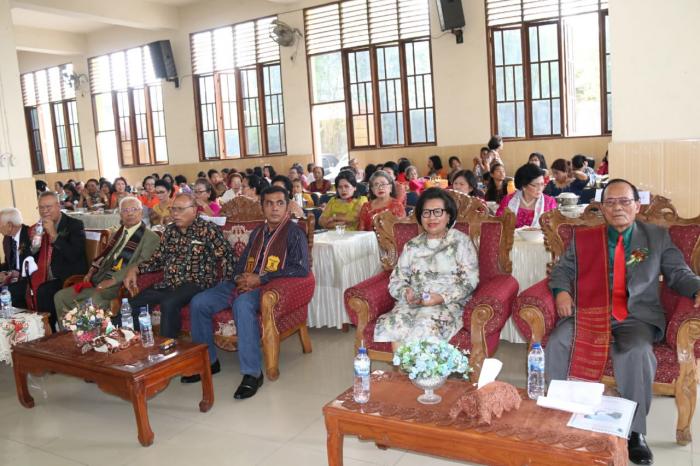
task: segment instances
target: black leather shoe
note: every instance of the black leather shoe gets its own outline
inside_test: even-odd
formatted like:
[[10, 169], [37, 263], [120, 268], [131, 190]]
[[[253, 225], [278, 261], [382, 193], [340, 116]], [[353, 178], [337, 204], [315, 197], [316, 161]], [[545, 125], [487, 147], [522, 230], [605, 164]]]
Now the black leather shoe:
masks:
[[628, 450], [629, 460], [636, 464], [643, 465], [649, 465], [653, 464], [653, 455], [648, 445], [647, 444], [643, 434], [635, 432], [631, 432], [628, 442]]
[[252, 397], [256, 394], [258, 389], [262, 386], [264, 379], [262, 372], [259, 377], [255, 377], [250, 375], [244, 375], [241, 383], [237, 389], [234, 395], [234, 399], [244, 399]]
[[[181, 383], [187, 383], [185, 384], [200, 382], [201, 378], [199, 374], [193, 374], [195, 375], [181, 377]], [[211, 365], [211, 371], [212, 375], [219, 373], [221, 369], [218, 359]]]

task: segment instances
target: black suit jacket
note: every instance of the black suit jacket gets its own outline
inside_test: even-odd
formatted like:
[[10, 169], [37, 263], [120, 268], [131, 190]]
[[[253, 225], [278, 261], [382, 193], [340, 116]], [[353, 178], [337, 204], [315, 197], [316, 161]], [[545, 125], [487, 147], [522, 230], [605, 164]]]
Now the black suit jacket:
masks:
[[[29, 235], [30, 226], [22, 225], [20, 232], [18, 250], [19, 248], [19, 259], [20, 267], [25, 259], [31, 255], [31, 239]], [[11, 252], [11, 244], [12, 236], [5, 236], [3, 239], [3, 250], [5, 261], [0, 266], [0, 271], [7, 271], [16, 270], [16, 264], [10, 264], [9, 259]]]
[[[58, 235], [53, 244], [53, 251], [51, 263], [51, 270], [54, 277], [63, 281], [73, 275], [87, 273], [88, 268], [85, 249], [85, 244], [86, 238], [84, 228], [82, 221], [75, 219], [63, 213], [56, 229]], [[34, 257], [38, 260], [38, 251]]]

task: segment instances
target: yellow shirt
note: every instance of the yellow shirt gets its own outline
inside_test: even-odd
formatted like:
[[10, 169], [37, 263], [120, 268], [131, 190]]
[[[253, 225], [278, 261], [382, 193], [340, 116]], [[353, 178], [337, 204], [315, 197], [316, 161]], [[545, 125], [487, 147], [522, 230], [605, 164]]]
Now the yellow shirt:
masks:
[[322, 214], [324, 220], [333, 216], [334, 215], [344, 216], [346, 219], [346, 230], [350, 231], [357, 230], [359, 221], [359, 215], [362, 205], [367, 202], [367, 198], [364, 196], [360, 196], [347, 201], [345, 201], [336, 197], [331, 198], [328, 203]]

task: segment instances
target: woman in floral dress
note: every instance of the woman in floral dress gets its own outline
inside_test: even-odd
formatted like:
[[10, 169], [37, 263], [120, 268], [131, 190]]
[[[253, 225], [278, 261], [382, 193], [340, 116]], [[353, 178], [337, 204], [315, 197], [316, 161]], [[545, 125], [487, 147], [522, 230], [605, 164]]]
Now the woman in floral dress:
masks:
[[390, 279], [389, 292], [397, 301], [393, 310], [378, 318], [373, 339], [377, 342], [392, 342], [394, 349], [404, 342], [428, 338], [437, 338], [448, 342], [463, 326], [463, 308], [478, 284], [478, 260], [476, 250], [470, 238], [452, 227], [456, 219], [457, 208], [455, 202], [443, 189], [429, 187], [419, 198], [415, 210], [417, 219], [425, 231], [407, 242]]

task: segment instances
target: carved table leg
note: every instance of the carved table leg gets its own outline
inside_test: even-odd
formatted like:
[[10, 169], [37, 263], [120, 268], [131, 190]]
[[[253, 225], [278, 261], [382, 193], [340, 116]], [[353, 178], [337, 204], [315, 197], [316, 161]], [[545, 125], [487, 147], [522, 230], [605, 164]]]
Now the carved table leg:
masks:
[[15, 379], [16, 389], [18, 398], [20, 403], [26, 408], [34, 408], [34, 400], [29, 391], [27, 381], [27, 372], [22, 371], [19, 364], [15, 361], [13, 368]]
[[214, 393], [211, 370], [210, 369], [209, 360], [208, 355], [205, 360], [202, 372], [200, 372], [202, 388], [202, 399], [199, 404], [200, 412], [206, 412], [210, 410], [214, 402]]
[[145, 387], [143, 386], [143, 382], [136, 382], [133, 388], [132, 401], [138, 429], [138, 438], [142, 446], [150, 446], [153, 442], [154, 438], [154, 434], [151, 429], [148, 414], [145, 391]]
[[343, 462], [343, 436], [340, 431], [337, 419], [334, 419], [326, 417], [327, 441], [327, 448], [328, 466], [342, 466]]

